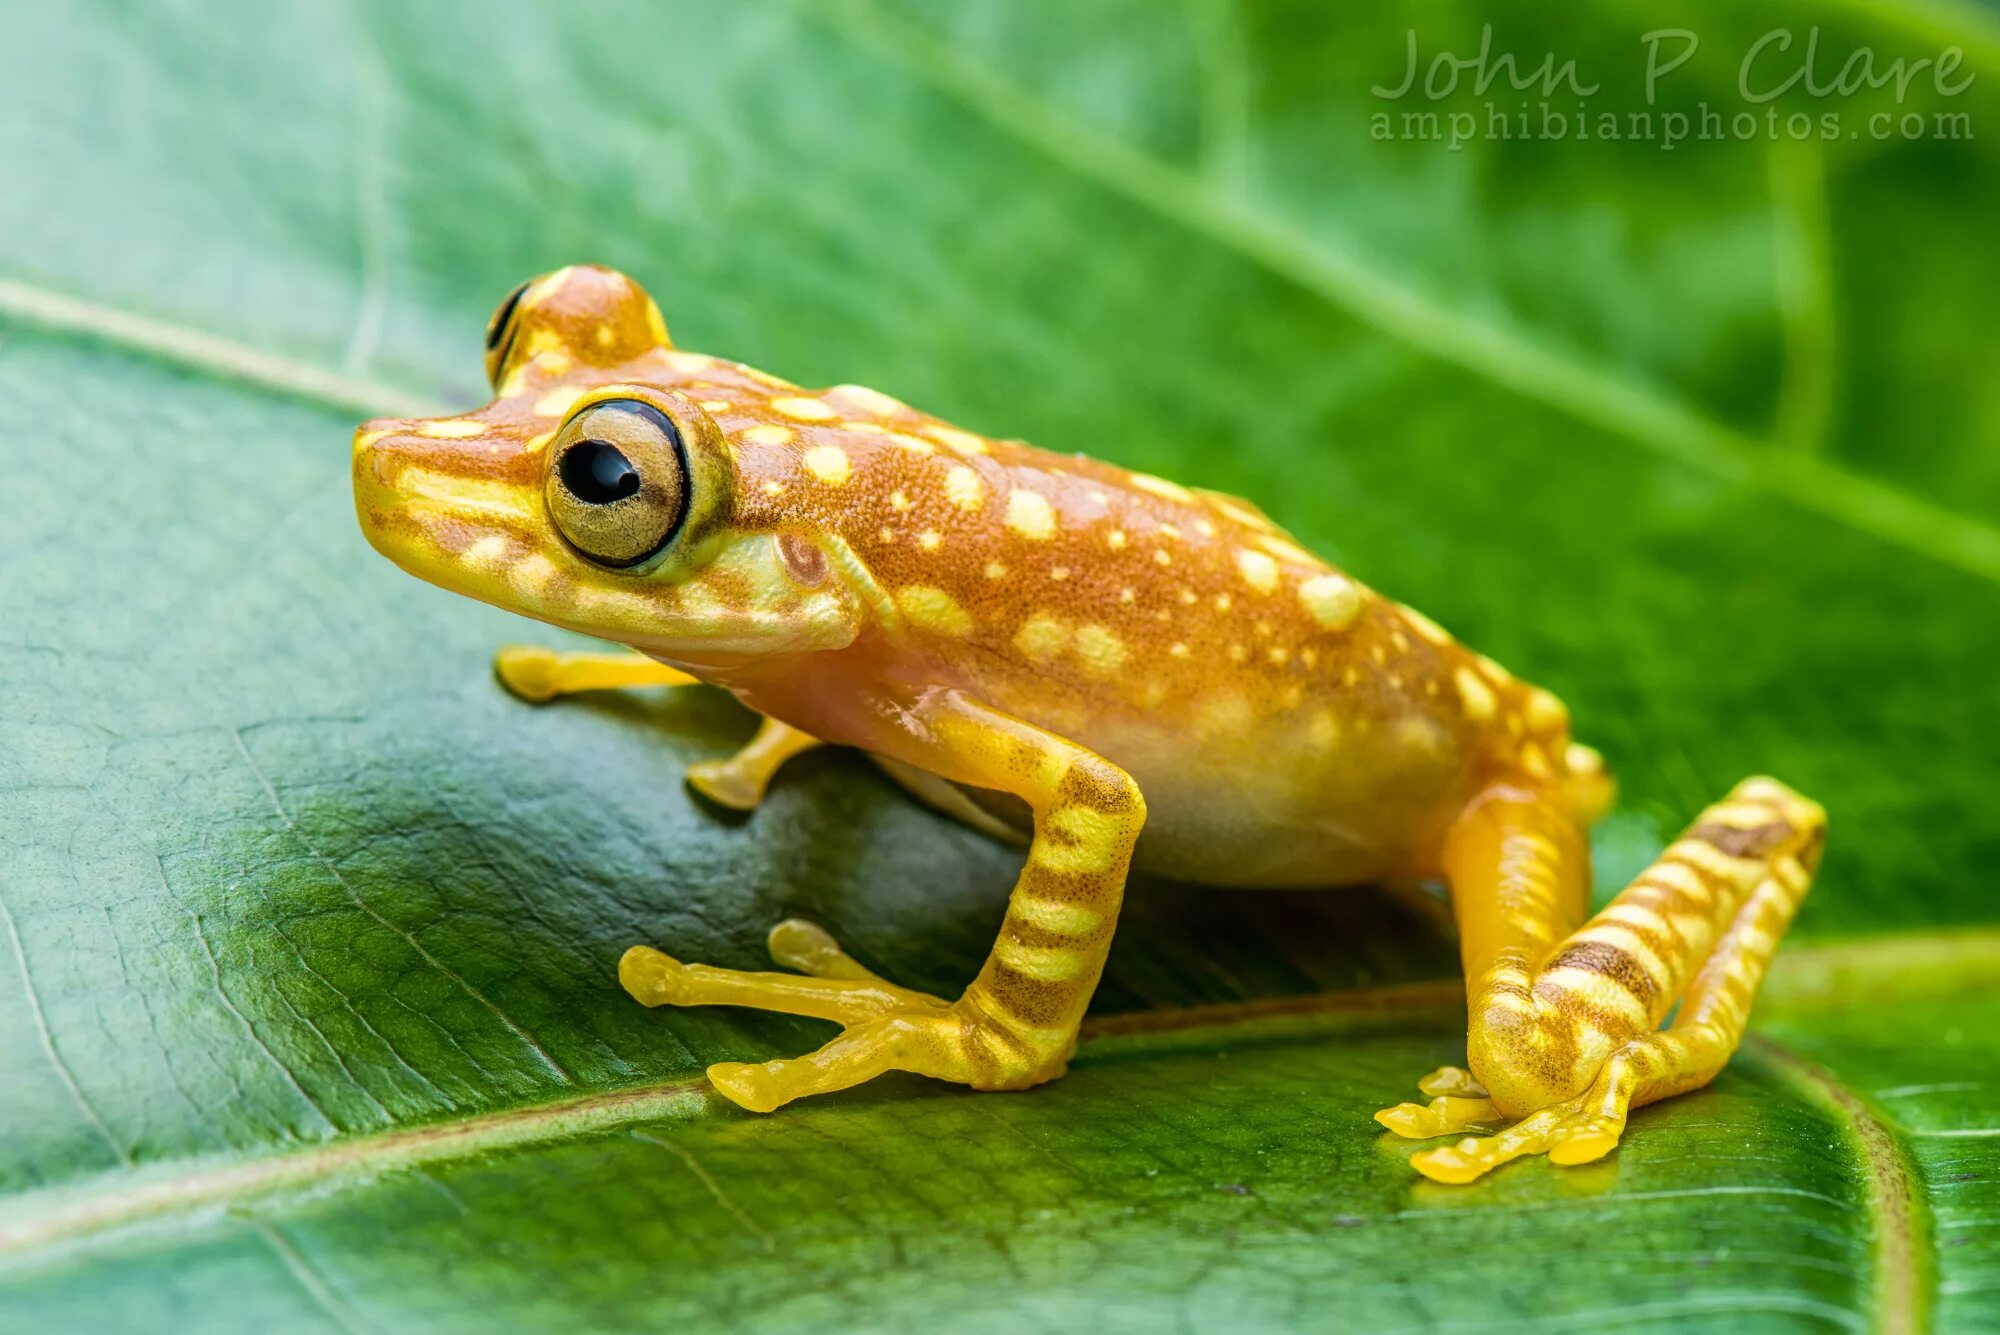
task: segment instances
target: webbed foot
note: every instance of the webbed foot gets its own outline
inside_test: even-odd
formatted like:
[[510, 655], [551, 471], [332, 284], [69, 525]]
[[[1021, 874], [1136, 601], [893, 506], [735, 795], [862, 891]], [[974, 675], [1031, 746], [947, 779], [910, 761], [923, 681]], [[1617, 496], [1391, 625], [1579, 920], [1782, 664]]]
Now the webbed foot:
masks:
[[720, 1062], [707, 1070], [717, 1091], [749, 1110], [767, 1113], [800, 1097], [848, 1088], [889, 1070], [905, 1070], [987, 1089], [1021, 1089], [1062, 1074], [1074, 1035], [1053, 1060], [995, 1021], [971, 998], [955, 1002], [888, 983], [848, 956], [822, 928], [795, 918], [778, 924], [769, 935], [773, 959], [806, 975], [732, 970], [682, 962], [649, 947], [632, 947], [620, 962], [620, 981], [635, 998], [647, 1006], [725, 1004], [822, 1018], [841, 1024], [845, 1032], [812, 1054], [760, 1063]]
[[[1411, 1164], [1432, 1181], [1454, 1184], [1468, 1183], [1514, 1158], [1543, 1153], [1555, 1164], [1576, 1165], [1596, 1161], [1615, 1149], [1625, 1129], [1635, 1082], [1622, 1052], [1608, 1062], [1589, 1088], [1578, 1096], [1546, 1107], [1489, 1136], [1465, 1138], [1455, 1143], [1420, 1152], [1412, 1157]], [[1457, 1128], [1442, 1128], [1434, 1134], [1450, 1134]]]

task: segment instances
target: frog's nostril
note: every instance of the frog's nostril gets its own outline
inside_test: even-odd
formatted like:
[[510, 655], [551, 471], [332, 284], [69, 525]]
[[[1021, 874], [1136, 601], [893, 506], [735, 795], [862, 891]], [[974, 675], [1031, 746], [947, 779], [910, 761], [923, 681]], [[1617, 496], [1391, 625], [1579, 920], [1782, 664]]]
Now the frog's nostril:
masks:
[[352, 453], [357, 459], [382, 439], [408, 430], [410, 424], [400, 419], [378, 418], [363, 422], [355, 431], [352, 443]]
[[355, 433], [351, 455], [351, 469], [356, 489], [372, 492], [389, 492], [394, 490], [409, 457], [399, 445], [405, 438], [408, 424], [394, 419], [377, 419], [363, 424]]

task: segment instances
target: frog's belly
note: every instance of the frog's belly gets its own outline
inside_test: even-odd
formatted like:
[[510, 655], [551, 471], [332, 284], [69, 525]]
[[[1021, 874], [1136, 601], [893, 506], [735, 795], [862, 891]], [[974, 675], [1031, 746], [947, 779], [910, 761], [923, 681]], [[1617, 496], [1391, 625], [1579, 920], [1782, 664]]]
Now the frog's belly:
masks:
[[[1152, 874], [1221, 886], [1304, 887], [1341, 885], [1434, 872], [1445, 832], [1471, 795], [1470, 777], [1454, 754], [1360, 739], [1340, 747], [1311, 746], [1289, 737], [1230, 738], [1191, 747], [1187, 738], [1147, 730], [1083, 741], [1132, 773], [1148, 803], [1148, 820], [1135, 854], [1135, 866]], [[1024, 843], [1032, 830], [1028, 805], [1010, 794], [966, 787], [878, 756], [880, 766], [928, 805], [997, 837]]]

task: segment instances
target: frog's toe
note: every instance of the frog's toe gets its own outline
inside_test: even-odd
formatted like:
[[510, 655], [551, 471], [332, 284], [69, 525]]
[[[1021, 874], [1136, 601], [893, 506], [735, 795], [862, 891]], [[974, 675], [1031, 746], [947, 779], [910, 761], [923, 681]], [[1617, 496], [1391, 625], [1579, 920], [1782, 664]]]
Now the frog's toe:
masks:
[[1420, 1139], [1457, 1133], [1473, 1127], [1504, 1125], [1508, 1120], [1488, 1097], [1486, 1088], [1464, 1068], [1443, 1065], [1418, 1080], [1420, 1091], [1431, 1096], [1429, 1103], [1406, 1102], [1375, 1112], [1374, 1119], [1389, 1130], [1407, 1138]]
[[730, 1062], [711, 1065], [705, 1072], [713, 1088], [746, 1110], [767, 1113], [773, 1111], [785, 1101], [775, 1093], [772, 1066], [782, 1066], [778, 1063], [758, 1064]]
[[746, 812], [754, 810], [763, 800], [769, 775], [747, 769], [732, 759], [694, 762], [688, 766], [685, 775], [687, 783], [704, 796], [727, 809]]
[[1487, 1097], [1488, 1091], [1470, 1072], [1460, 1067], [1447, 1065], [1439, 1067], [1419, 1080], [1418, 1087], [1425, 1094], [1435, 1097], [1444, 1096], [1483, 1099]]
[[1579, 1116], [1552, 1134], [1548, 1154], [1551, 1162], [1564, 1165], [1578, 1165], [1593, 1162], [1607, 1155], [1619, 1144], [1624, 1128], [1624, 1119], [1597, 1114]]
[[818, 739], [773, 719], [765, 718], [753, 738], [737, 753], [724, 759], [701, 761], [687, 767], [686, 780], [697, 791], [722, 806], [737, 811], [752, 811], [761, 804], [777, 771], [790, 758], [822, 744]]
[[826, 930], [807, 920], [792, 918], [778, 922], [767, 935], [767, 948], [775, 963], [815, 978], [840, 978], [885, 982], [881, 978], [850, 956]]
[[1373, 1117], [1382, 1126], [1406, 1138], [1419, 1139], [1458, 1133], [1471, 1127], [1501, 1125], [1507, 1120], [1490, 1099], [1442, 1095], [1425, 1104], [1407, 1102], [1376, 1112]]
[[768, 1112], [800, 1098], [849, 1088], [896, 1069], [978, 1084], [978, 1073], [965, 1060], [967, 1025], [958, 1013], [947, 1008], [895, 1014], [852, 1026], [818, 1050], [803, 1057], [755, 1063], [718, 1063], [707, 1072], [714, 1089], [749, 1111]]
[[677, 984], [684, 968], [678, 960], [651, 947], [641, 945], [629, 948], [620, 960], [619, 975], [621, 984], [630, 995], [647, 1007], [656, 1007], [677, 1001]]
[[558, 694], [558, 678], [559, 657], [555, 651], [541, 646], [529, 645], [509, 645], [497, 651], [493, 664], [496, 677], [509, 693], [528, 703], [547, 703]]
[[1594, 1099], [1588, 1094], [1550, 1106], [1491, 1136], [1469, 1138], [1414, 1155], [1411, 1162], [1424, 1176], [1438, 1182], [1457, 1184], [1470, 1182], [1505, 1163], [1526, 1155], [1547, 1154], [1552, 1162], [1565, 1165], [1584, 1164], [1601, 1158], [1617, 1146], [1626, 1122], [1622, 1112], [1605, 1108], [1603, 1099]]
[[1515, 1156], [1502, 1154], [1492, 1143], [1497, 1137], [1467, 1138], [1454, 1145], [1424, 1151], [1412, 1156], [1411, 1163], [1426, 1179], [1450, 1185], [1464, 1185], [1472, 1182]]

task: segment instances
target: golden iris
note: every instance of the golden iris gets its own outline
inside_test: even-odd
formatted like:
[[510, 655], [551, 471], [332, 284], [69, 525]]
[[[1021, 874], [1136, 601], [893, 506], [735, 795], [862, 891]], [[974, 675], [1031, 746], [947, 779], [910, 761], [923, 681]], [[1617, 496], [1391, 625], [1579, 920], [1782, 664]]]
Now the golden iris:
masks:
[[584, 556], [600, 565], [621, 569], [639, 564], [661, 551], [682, 527], [688, 511], [689, 485], [685, 450], [680, 430], [671, 418], [653, 405], [632, 399], [612, 399], [591, 404], [568, 419], [551, 444], [545, 493], [549, 510], [561, 535]]

